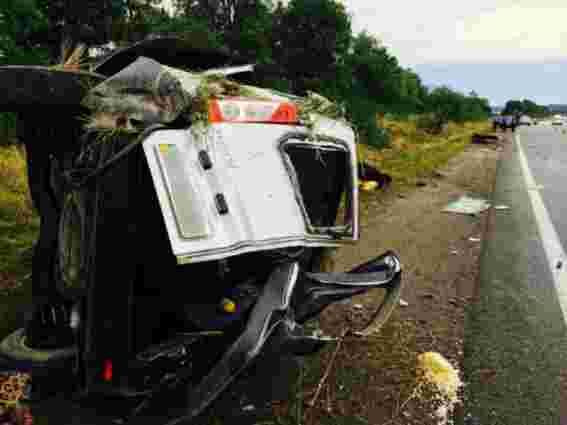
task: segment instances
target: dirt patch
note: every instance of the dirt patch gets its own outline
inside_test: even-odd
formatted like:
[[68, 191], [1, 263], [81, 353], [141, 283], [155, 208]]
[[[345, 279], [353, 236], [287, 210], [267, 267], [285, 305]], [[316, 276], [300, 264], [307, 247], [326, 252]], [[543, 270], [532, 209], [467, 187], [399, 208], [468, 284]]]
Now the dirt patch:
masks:
[[[418, 354], [427, 351], [439, 352], [459, 369], [463, 354], [464, 320], [465, 306], [473, 300], [482, 241], [486, 222], [486, 212], [477, 217], [440, 212], [448, 203], [465, 194], [491, 199], [500, 147], [470, 144], [422, 187], [402, 194], [377, 192], [362, 193], [361, 239], [358, 245], [340, 249], [336, 259], [336, 271], [346, 270], [391, 248], [400, 255], [404, 266], [402, 298], [408, 305], [398, 307], [385, 327], [376, 335], [364, 339], [349, 337], [344, 340], [337, 354], [334, 346], [306, 365], [303, 392], [297, 401], [304, 406], [302, 423], [397, 424], [432, 424], [437, 422], [426, 417], [434, 408], [417, 397], [408, 401], [415, 387], [415, 361]], [[322, 315], [321, 326], [328, 334], [339, 335], [342, 329], [338, 326], [370, 306], [368, 297], [332, 307]], [[327, 369], [329, 373], [323, 384], [321, 379]], [[313, 408], [309, 406], [317, 394]], [[491, 376], [487, 372], [487, 384]]]

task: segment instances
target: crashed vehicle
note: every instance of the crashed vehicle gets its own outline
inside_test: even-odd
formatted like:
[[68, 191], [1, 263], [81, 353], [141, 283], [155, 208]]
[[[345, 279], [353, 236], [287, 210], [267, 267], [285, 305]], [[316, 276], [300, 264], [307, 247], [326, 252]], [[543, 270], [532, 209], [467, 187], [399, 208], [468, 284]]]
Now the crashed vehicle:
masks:
[[[46, 416], [60, 423], [203, 423], [211, 415], [254, 422], [268, 411], [273, 400], [286, 399], [304, 356], [314, 354], [334, 339], [309, 326], [331, 304], [380, 289], [385, 295], [356, 333], [364, 335], [379, 329], [399, 302], [402, 266], [396, 254], [389, 251], [343, 273], [327, 268], [329, 253], [359, 238], [357, 156], [354, 132], [346, 122], [328, 113], [331, 103], [316, 95], [301, 98], [235, 82], [254, 68], [232, 64], [225, 54], [194, 49], [175, 39], [147, 40], [113, 53], [87, 72], [18, 66], [0, 68], [0, 80], [14, 88], [2, 101], [2, 109], [19, 112], [30, 161], [50, 160], [49, 176], [30, 176], [30, 180], [49, 179], [49, 194], [32, 192], [44, 226], [56, 223], [56, 234], [50, 243], [37, 242], [33, 272], [64, 301], [42, 305], [23, 328], [15, 330], [0, 343], [0, 363], [33, 373], [32, 403], [34, 416]], [[38, 203], [49, 197], [57, 206], [51, 210]], [[34, 287], [33, 298], [43, 296], [45, 287]]]

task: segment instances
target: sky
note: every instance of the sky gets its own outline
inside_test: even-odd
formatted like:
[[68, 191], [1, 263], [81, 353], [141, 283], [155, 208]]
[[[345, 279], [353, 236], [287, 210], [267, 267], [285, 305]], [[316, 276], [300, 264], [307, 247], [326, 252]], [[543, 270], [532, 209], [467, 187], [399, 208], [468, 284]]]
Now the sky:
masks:
[[379, 39], [399, 61], [402, 66], [414, 69], [429, 86], [446, 84], [457, 90], [468, 92], [473, 89], [496, 105], [501, 105], [511, 98], [528, 98], [542, 104], [557, 103], [567, 103], [567, 85], [561, 77], [567, 73], [567, 0], [397, 0], [393, 1], [377, 0], [338, 0], [344, 3], [352, 18], [353, 29], [355, 33], [365, 30]]
[[493, 105], [502, 105], [508, 100], [514, 98], [528, 98], [542, 104], [567, 103], [567, 0], [432, 0], [428, 1], [400, 0], [385, 3], [374, 0], [343, 0], [352, 17], [354, 32], [365, 30], [374, 35], [395, 55], [402, 66], [411, 67], [420, 75], [426, 84], [433, 85], [447, 84], [455, 89], [467, 92], [474, 90], [484, 97], [488, 97]]

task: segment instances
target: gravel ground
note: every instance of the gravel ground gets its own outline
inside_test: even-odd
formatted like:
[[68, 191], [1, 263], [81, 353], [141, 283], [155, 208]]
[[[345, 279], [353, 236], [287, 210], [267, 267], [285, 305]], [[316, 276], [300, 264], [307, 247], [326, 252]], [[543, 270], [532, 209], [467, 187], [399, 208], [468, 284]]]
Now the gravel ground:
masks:
[[[408, 304], [398, 308], [383, 329], [376, 335], [363, 339], [353, 337], [345, 339], [337, 352], [334, 346], [306, 365], [302, 398], [304, 423], [336, 424], [433, 424], [438, 422], [428, 416], [434, 409], [426, 395], [409, 399], [415, 387], [415, 361], [418, 354], [427, 351], [439, 352], [460, 370], [463, 359], [463, 347], [465, 308], [473, 299], [478, 276], [479, 257], [486, 224], [486, 211], [478, 217], [440, 212], [448, 203], [466, 194], [490, 200], [494, 183], [497, 163], [502, 147], [493, 145], [469, 145], [462, 153], [455, 157], [424, 186], [401, 193], [391, 191], [362, 193], [361, 240], [356, 246], [343, 248], [336, 254], [335, 271], [346, 270], [389, 249], [396, 251], [400, 256], [404, 266], [402, 299]], [[329, 334], [339, 335], [346, 321], [364, 313], [367, 307], [378, 301], [379, 293], [328, 309], [323, 316], [321, 326]], [[297, 422], [297, 409], [291, 409], [296, 416], [288, 419]], [[327, 379], [321, 379], [328, 369]], [[316, 395], [314, 407], [309, 407]]]

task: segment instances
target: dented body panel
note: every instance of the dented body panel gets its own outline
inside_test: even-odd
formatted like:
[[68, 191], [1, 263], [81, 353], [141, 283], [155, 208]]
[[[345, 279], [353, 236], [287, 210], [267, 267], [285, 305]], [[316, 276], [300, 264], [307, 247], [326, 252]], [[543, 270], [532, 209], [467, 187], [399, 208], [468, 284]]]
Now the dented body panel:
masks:
[[[335, 247], [358, 239], [357, 183], [355, 146], [352, 131], [337, 124], [317, 130], [321, 141], [315, 142], [308, 140], [306, 130], [301, 127], [282, 125], [220, 123], [203, 130], [169, 130], [153, 132], [143, 144], [145, 154], [162, 211], [173, 253], [179, 264], [206, 261], [262, 250], [297, 246], [316, 247]], [[352, 203], [348, 226], [334, 229], [335, 234], [318, 230], [311, 224], [301, 194], [293, 177], [293, 165], [285, 150], [288, 143], [312, 150], [313, 160], [317, 161], [318, 149], [328, 149], [340, 151], [348, 162], [349, 176], [348, 195]], [[219, 211], [217, 199], [218, 194], [224, 198], [228, 212]], [[210, 160], [210, 168], [205, 170], [200, 155], [204, 151]]]

